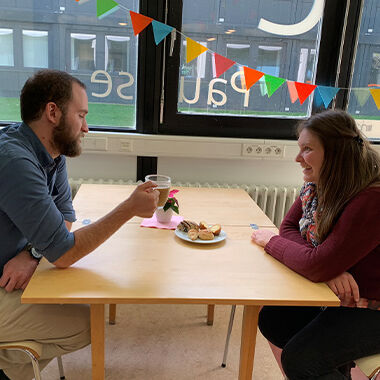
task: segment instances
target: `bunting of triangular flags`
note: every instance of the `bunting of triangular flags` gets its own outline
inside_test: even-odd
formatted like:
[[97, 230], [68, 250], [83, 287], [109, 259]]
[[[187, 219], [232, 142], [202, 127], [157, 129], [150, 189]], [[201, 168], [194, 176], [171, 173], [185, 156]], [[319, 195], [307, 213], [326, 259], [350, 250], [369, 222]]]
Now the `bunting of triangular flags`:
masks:
[[371, 89], [369, 90], [373, 98], [378, 109], [380, 110], [380, 89]]
[[153, 30], [155, 42], [157, 46], [166, 36], [172, 32], [174, 28], [163, 23], [153, 20], [152, 23]]
[[261, 72], [250, 68], [246, 66], [243, 67], [244, 73], [246, 90], [248, 90], [265, 74]]
[[[323, 106], [327, 108], [340, 89], [340, 88], [297, 82], [269, 75], [243, 65], [245, 88], [248, 91], [259, 79], [264, 87], [262, 93], [263, 95], [267, 94], [269, 99], [286, 81], [291, 102], [294, 103], [299, 99], [301, 106], [316, 89], [314, 102], [319, 106]], [[175, 28], [133, 11], [129, 11], [135, 36], [139, 34], [151, 23], [155, 42], [157, 46], [168, 35], [172, 32]], [[376, 88], [351, 88], [361, 108], [366, 103], [371, 94], [378, 109], [380, 110], [380, 88], [376, 85], [370, 85]], [[187, 37], [186, 38], [186, 63], [191, 61], [209, 49], [201, 44]], [[219, 77], [236, 63], [236, 62], [214, 52], [215, 76]], [[113, 0], [97, 0], [97, 17], [102, 18], [119, 9], [119, 4]]]
[[315, 89], [317, 86], [312, 84], [308, 84], [299, 82], [294, 82], [300, 102], [301, 106], [304, 102], [311, 94]]
[[215, 67], [216, 73], [216, 77], [218, 77], [221, 75], [236, 63], [236, 62], [227, 58], [216, 53], [214, 53]]
[[119, 8], [119, 4], [113, 0], [97, 0], [97, 17], [101, 19], [102, 18], [112, 13], [118, 9]]
[[320, 98], [316, 100], [317, 107], [323, 104], [325, 108], [329, 108], [328, 107], [332, 100], [336, 95], [339, 90], [339, 88], [318, 85], [316, 91], [317, 96]]
[[287, 81], [288, 89], [291, 102], [294, 103], [298, 100], [298, 94], [297, 90], [295, 86], [295, 82], [293, 81]]
[[208, 48], [189, 38], [186, 38], [186, 63], [187, 63], [198, 57], [201, 54], [208, 50]]
[[371, 94], [367, 88], [352, 88], [353, 93], [354, 93], [359, 104], [362, 108], [364, 106]]
[[277, 90], [286, 80], [282, 78], [277, 77], [265, 74], [265, 81], [267, 89], [267, 92], [269, 99]]
[[133, 28], [135, 36], [136, 35], [137, 35], [149, 25], [153, 20], [152, 18], [130, 11], [130, 15]]

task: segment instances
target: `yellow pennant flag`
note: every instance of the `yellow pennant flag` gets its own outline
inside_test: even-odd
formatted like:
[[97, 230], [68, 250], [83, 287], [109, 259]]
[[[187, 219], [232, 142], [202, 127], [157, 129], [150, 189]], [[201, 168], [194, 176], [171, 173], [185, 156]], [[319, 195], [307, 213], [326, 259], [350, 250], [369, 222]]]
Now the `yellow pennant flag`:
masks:
[[187, 49], [186, 52], [186, 63], [190, 62], [201, 54], [208, 50], [207, 48], [193, 40], [189, 38], [186, 38]]
[[378, 109], [380, 110], [380, 89], [371, 89], [368, 91], [370, 91], [373, 98], [375, 102]]

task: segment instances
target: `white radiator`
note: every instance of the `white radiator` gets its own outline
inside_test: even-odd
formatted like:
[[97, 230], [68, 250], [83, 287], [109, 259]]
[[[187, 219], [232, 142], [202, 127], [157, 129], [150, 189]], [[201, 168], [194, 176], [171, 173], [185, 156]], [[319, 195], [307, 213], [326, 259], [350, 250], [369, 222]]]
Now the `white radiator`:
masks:
[[[285, 215], [299, 194], [300, 187], [279, 186], [269, 185], [246, 185], [210, 183], [203, 183], [177, 182], [172, 184], [172, 186], [191, 187], [206, 187], [229, 188], [241, 188], [245, 190], [265, 213], [276, 226], [279, 227]], [[77, 179], [70, 178], [69, 181], [72, 191], [73, 198], [82, 183], [115, 184], [134, 185], [137, 183], [132, 180], [124, 181], [126, 180], [86, 179], [81, 178]]]

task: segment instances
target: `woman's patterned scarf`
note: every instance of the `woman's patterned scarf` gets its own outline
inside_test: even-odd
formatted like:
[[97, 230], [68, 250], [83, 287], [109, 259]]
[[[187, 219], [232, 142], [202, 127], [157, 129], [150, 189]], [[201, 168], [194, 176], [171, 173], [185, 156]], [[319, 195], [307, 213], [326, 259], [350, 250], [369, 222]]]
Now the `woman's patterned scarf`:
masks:
[[299, 222], [301, 236], [306, 240], [316, 246], [319, 244], [315, 237], [315, 232], [316, 228], [315, 219], [316, 210], [318, 205], [318, 201], [316, 189], [316, 185], [311, 182], [306, 182], [303, 186], [300, 192], [300, 196], [302, 203], [302, 216]]

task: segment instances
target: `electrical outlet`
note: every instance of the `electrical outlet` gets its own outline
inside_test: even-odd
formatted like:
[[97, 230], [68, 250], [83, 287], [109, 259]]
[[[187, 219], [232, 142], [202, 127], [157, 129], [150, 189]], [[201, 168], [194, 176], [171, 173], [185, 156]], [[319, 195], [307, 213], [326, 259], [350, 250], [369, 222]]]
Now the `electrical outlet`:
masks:
[[280, 145], [253, 144], [243, 144], [242, 147], [242, 156], [251, 156], [265, 158], [273, 158], [275, 157], [279, 158], [283, 158], [284, 156], [284, 146]]
[[245, 156], [251, 156], [262, 157], [263, 155], [263, 146], [259, 144], [243, 144], [242, 149], [242, 155]]

